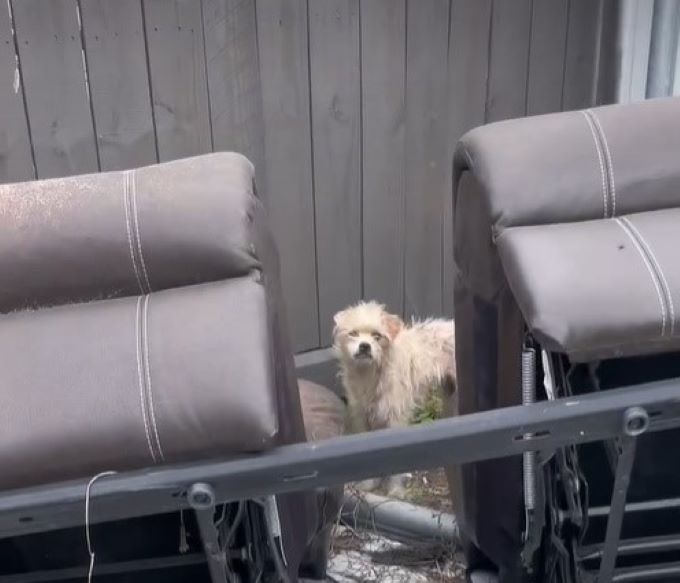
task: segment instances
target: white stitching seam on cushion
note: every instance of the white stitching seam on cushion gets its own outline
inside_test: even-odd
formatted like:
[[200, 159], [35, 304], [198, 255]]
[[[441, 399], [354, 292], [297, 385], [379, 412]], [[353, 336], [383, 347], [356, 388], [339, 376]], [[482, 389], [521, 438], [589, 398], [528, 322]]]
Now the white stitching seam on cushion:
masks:
[[606, 135], [599, 119], [593, 110], [588, 110], [599, 131], [605, 151], [610, 188], [612, 207], [612, 216], [616, 216], [616, 191], [612, 158]]
[[604, 206], [604, 218], [607, 218], [608, 214], [608, 201], [604, 158], [593, 122], [587, 112], [581, 111], [590, 129], [597, 153], [601, 176], [601, 183]]
[[634, 234], [620, 218], [616, 218], [614, 219], [621, 228], [633, 243], [648, 270], [656, 291], [660, 305], [662, 321], [661, 330], [661, 336], [665, 335], [666, 324], [667, 316], [665, 303], [664, 303], [661, 290], [652, 266], [644, 251], [637, 240]]
[[157, 425], [153, 400], [152, 384], [149, 361], [149, 345], [148, 340], [149, 336], [148, 329], [148, 317], [149, 295], [144, 297], [143, 320], [143, 325], [144, 353], [146, 374], [150, 416], [156, 444], [161, 460], [165, 460], [161, 444]]
[[129, 192], [130, 188], [130, 171], [126, 171], [123, 175], [123, 190], [124, 206], [128, 241], [131, 259], [134, 272], [140, 291], [142, 294], [144, 291], [135, 256], [132, 235], [130, 212], [130, 196]]
[[151, 288], [142, 250], [142, 245], [140, 236], [139, 221], [137, 206], [135, 171], [134, 169], [131, 172], [130, 186], [133, 216], [133, 220], [135, 228], [138, 252], [144, 278], [146, 285], [146, 293], [151, 293]]
[[653, 264], [659, 276], [661, 283], [668, 305], [670, 313], [670, 328], [669, 335], [674, 336], [675, 320], [675, 311], [670, 287], [666, 278], [665, 274], [657, 257], [649, 243], [629, 217], [621, 217], [621, 220], [625, 222], [637, 237], [640, 242], [644, 247]]
[[138, 380], [141, 404], [141, 409], [147, 442], [150, 454], [153, 462], [156, 463], [156, 456], [152, 446], [149, 425], [147, 417], [145, 393], [143, 375], [142, 367], [143, 369], [141, 353], [142, 348], [140, 340], [141, 327], [140, 316], [140, 309], [142, 300], [142, 296], [137, 297], [136, 312], [135, 328], [136, 332], [136, 350], [137, 358]]

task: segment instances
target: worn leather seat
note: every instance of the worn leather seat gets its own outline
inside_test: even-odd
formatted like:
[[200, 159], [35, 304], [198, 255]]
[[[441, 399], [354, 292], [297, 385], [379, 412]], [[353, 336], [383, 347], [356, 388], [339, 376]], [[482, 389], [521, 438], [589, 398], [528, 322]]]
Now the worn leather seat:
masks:
[[[605, 369], [617, 370], [619, 385], [659, 378], [660, 371], [653, 363], [633, 377], [630, 369], [643, 366], [639, 356], [667, 352], [669, 360], [680, 347], [680, 264], [676, 259], [680, 233], [680, 99], [666, 99], [504, 121], [474, 129], [461, 139], [454, 160], [454, 228], [457, 388], [454, 405], [464, 414], [521, 404], [521, 358], [527, 330], [537, 339], [542, 348], [567, 355], [570, 364], [605, 360]], [[448, 469], [457, 515], [467, 540], [467, 557], [471, 567], [485, 567], [488, 560], [500, 569], [501, 580], [515, 580], [507, 574], [520, 572], [524, 522], [522, 463], [508, 457]], [[649, 449], [637, 460], [651, 458]]]
[[[305, 440], [305, 430], [280, 291], [278, 260], [253, 183], [253, 167], [242, 155], [218, 153], [127, 171], [0, 186], [0, 428], [0, 491], [75, 479], [87, 479], [105, 470], [123, 471], [260, 452], [281, 444]], [[294, 571], [315, 528], [315, 498], [309, 494], [282, 495], [278, 505], [290, 571]]]
[[574, 362], [680, 349], [680, 263], [676, 259], [680, 238], [680, 100], [670, 99], [513, 121], [477, 129], [463, 138], [458, 154], [459, 171], [471, 170], [484, 205], [488, 205], [492, 231], [508, 281], [529, 328], [548, 349], [567, 353]]
[[129, 470], [152, 465], [264, 450], [278, 443], [305, 439], [293, 370], [292, 359], [282, 324], [276, 259], [253, 188], [253, 168], [245, 158], [235, 154], [216, 154], [125, 172], [116, 172], [0, 187], [0, 265], [3, 275], [0, 298], [0, 384], [2, 390], [0, 460], [0, 488], [6, 489], [87, 476], [106, 470]]

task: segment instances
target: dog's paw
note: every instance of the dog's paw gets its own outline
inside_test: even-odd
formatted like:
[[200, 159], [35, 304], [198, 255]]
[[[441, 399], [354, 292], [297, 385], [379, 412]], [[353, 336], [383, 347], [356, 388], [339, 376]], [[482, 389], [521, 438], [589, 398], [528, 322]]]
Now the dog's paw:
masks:
[[366, 492], [370, 492], [376, 490], [380, 485], [380, 479], [368, 479], [359, 482], [355, 484], [356, 488]]

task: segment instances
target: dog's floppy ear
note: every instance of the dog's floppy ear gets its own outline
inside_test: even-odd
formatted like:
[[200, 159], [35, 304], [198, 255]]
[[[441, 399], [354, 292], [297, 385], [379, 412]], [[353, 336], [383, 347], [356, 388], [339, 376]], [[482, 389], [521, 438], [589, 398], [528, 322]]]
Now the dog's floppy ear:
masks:
[[393, 340], [402, 329], [404, 327], [404, 323], [399, 316], [391, 314], [385, 314], [383, 318], [389, 337]]
[[334, 327], [332, 334], [335, 339], [342, 325], [344, 318], [345, 310], [338, 312], [333, 316]]
[[333, 320], [335, 327], [340, 327], [344, 318], [345, 310], [337, 312], [333, 317]]

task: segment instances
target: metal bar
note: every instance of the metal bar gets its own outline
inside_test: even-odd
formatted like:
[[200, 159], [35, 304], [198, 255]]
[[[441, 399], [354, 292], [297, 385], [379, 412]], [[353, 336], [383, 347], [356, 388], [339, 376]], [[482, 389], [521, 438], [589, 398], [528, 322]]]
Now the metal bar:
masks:
[[[189, 487], [198, 481], [209, 484], [214, 490], [217, 503], [260, 497], [298, 490], [307, 490], [381, 475], [518, 455], [531, 450], [549, 451], [571, 444], [602, 440], [621, 434], [624, 415], [630, 407], [645, 407], [653, 419], [649, 430], [655, 430], [654, 415], [663, 410], [663, 418], [680, 417], [680, 383], [676, 380], [667, 380], [632, 387], [524, 406], [511, 407], [438, 421], [422, 426], [386, 430], [316, 442], [282, 446], [264, 454], [225, 461], [199, 463], [120, 474], [101, 480], [92, 499], [91, 519], [93, 523], [174, 511], [188, 506], [185, 495]], [[85, 481], [0, 493], [0, 537], [64, 528], [83, 524]]]
[[[625, 511], [627, 514], [641, 512], [648, 512], [680, 508], [680, 498], [669, 498], [665, 499], [653, 500], [626, 504]], [[591, 507], [587, 513], [590, 518], [599, 517], [604, 517], [609, 516], [611, 510], [610, 506]]]
[[597, 578], [599, 583], [609, 583], [614, 575], [614, 571], [623, 521], [623, 516], [626, 509], [626, 497], [628, 493], [628, 487], [635, 460], [635, 447], [637, 443], [637, 431], [644, 432], [649, 424], [649, 419], [642, 409], [639, 413], [639, 419], [634, 423], [630, 422], [631, 411], [627, 413], [623, 429], [626, 435], [621, 438], [620, 449], [616, 466], [616, 475], [614, 479], [614, 490], [612, 494], [611, 509], [607, 523], [607, 530], [604, 542], [604, 551], [600, 565], [600, 572]]
[[219, 542], [217, 529], [214, 522], [215, 510], [216, 505], [214, 492], [211, 486], [203, 483], [195, 483], [190, 488], [188, 494], [189, 503], [195, 513], [212, 583], [227, 583], [226, 571], [227, 567], [225, 554], [221, 551]]
[[[620, 583], [650, 581], [655, 582], [676, 580], [680, 580], [680, 562], [667, 563], [635, 566], [617, 569], [614, 573], [612, 580], [611, 578], [612, 583]], [[584, 571], [588, 576], [593, 577], [592, 571]]]
[[[628, 539], [621, 540], [618, 547], [618, 555], [633, 555], [673, 551], [680, 550], [680, 534], [669, 535]], [[593, 544], [582, 548], [579, 552], [579, 560], [584, 561], [595, 560], [601, 558], [603, 554], [603, 544]], [[626, 506], [626, 512], [628, 512], [628, 506]]]
[[680, 562], [674, 562], [676, 563], [659, 564], [636, 567], [625, 568], [616, 571], [613, 578], [613, 583], [623, 583], [631, 581], [639, 582], [642, 581], [658, 581], [663, 580], [668, 581], [673, 575], [676, 582], [680, 577]]
[[345, 495], [341, 511], [341, 521], [354, 529], [361, 528], [378, 533], [393, 540], [409, 543], [436, 542], [445, 542], [460, 543], [459, 529], [454, 515], [441, 511], [370, 493], [349, 493]]
[[612, 475], [615, 475], [616, 469], [618, 462], [618, 455], [617, 444], [615, 440], [605, 440], [602, 445], [605, 453], [610, 470]]
[[[202, 554], [195, 553], [185, 555], [137, 560], [107, 564], [96, 564], [96, 576], [114, 575], [134, 572], [135, 573], [164, 569], [173, 569], [204, 564], [206, 559]], [[0, 583], [39, 583], [77, 579], [86, 579], [88, 574], [88, 566], [68, 568], [0, 576]]]

